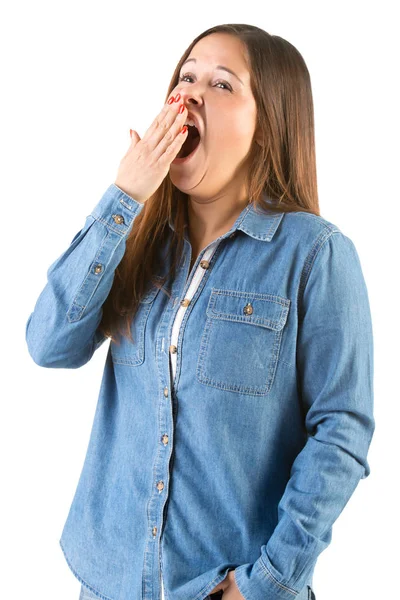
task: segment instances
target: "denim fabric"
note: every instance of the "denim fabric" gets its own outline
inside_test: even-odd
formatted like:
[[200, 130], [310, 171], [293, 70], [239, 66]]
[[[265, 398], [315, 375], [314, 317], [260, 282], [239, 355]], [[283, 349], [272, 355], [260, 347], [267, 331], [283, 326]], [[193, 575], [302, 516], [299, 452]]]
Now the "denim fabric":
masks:
[[[95, 600], [99, 597], [97, 595], [89, 589], [83, 585], [81, 585], [80, 591], [79, 600]], [[221, 600], [223, 593], [222, 591], [219, 591], [209, 595], [204, 599], [207, 600]]]
[[[160, 600], [162, 580], [166, 600], [205, 600], [231, 569], [244, 600], [312, 600], [312, 578], [317, 559], [331, 541], [332, 527], [360, 481], [370, 474], [367, 455], [375, 425], [373, 413], [373, 337], [368, 295], [358, 254], [352, 240], [327, 219], [303, 212], [280, 214], [270, 208], [260, 211], [251, 203], [245, 207], [230, 230], [203, 249], [189, 273], [191, 248], [186, 229], [184, 250], [175, 279], [166, 281], [161, 291], [155, 283], [149, 285], [132, 326], [134, 345], [124, 338], [119, 346], [109, 342], [86, 458], [59, 542], [72, 573], [97, 597], [106, 600]], [[74, 369], [85, 365], [106, 339], [98, 330], [103, 306], [111, 288], [115, 270], [122, 258], [134, 220], [145, 207], [111, 183], [65, 251], [48, 268], [47, 281], [26, 324], [26, 340], [31, 357], [41, 367]], [[176, 346], [171, 347], [171, 334], [176, 315], [182, 315]], [[167, 273], [170, 256], [166, 245], [159, 277]], [[192, 299], [184, 301], [189, 289], [195, 289]]]
[[83, 585], [81, 585], [80, 591], [79, 600], [97, 600], [99, 596]]
[[[99, 596], [91, 591], [91, 590], [82, 585], [80, 591], [79, 600], [96, 600]], [[206, 596], [205, 600], [221, 600], [223, 593], [222, 591], [219, 591]], [[315, 594], [310, 586], [307, 586], [307, 600], [316, 600]], [[164, 596], [161, 600], [165, 600]]]

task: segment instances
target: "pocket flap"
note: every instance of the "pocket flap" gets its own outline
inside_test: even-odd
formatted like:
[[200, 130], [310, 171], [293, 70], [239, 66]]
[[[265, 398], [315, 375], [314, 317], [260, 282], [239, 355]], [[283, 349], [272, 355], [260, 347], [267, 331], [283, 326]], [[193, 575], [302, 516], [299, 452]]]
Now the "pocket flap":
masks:
[[213, 288], [211, 294], [207, 309], [207, 316], [213, 318], [262, 326], [274, 330], [278, 331], [282, 329], [286, 322], [291, 301], [287, 298], [272, 294], [268, 294], [233, 290], [219, 289]]

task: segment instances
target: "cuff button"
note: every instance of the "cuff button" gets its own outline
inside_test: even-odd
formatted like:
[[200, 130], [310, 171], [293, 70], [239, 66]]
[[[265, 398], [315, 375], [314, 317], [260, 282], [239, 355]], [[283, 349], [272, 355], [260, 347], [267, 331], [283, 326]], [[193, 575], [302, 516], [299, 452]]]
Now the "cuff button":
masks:
[[251, 315], [253, 312], [253, 308], [251, 304], [252, 303], [247, 303], [243, 310], [244, 314]]

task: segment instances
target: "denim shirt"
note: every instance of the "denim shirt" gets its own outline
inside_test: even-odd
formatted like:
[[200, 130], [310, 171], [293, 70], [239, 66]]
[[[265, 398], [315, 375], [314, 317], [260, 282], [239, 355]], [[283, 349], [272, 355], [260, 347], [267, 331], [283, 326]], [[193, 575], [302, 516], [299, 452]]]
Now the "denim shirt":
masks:
[[[307, 600], [315, 597], [311, 583], [317, 558], [331, 542], [332, 527], [360, 481], [371, 473], [366, 457], [375, 427], [373, 412], [373, 336], [368, 294], [356, 248], [350, 238], [325, 218], [302, 211], [284, 214], [247, 204], [230, 230], [202, 249], [190, 273], [191, 247], [186, 228], [184, 249], [174, 281], [165, 281], [164, 290], [150, 284], [131, 326], [135, 344], [123, 337], [119, 346], [98, 331], [103, 305], [111, 289], [115, 270], [124, 255], [127, 237], [143, 205], [111, 183], [69, 245], [48, 269], [47, 281], [26, 323], [26, 341], [31, 358], [41, 367], [74, 369], [85, 365], [107, 338], [109, 345], [85, 461], [59, 543], [71, 571], [91, 596], [110, 600], [205, 600], [231, 569], [244, 600]], [[170, 255], [166, 251], [164, 266], [166, 272]]]

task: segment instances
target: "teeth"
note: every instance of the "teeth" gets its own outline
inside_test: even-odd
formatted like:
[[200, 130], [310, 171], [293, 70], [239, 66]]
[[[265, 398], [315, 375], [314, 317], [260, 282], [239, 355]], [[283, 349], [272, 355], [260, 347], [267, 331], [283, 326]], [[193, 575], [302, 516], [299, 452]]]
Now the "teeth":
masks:
[[195, 122], [191, 119], [188, 119], [185, 124], [187, 125], [194, 126], [195, 126]]

